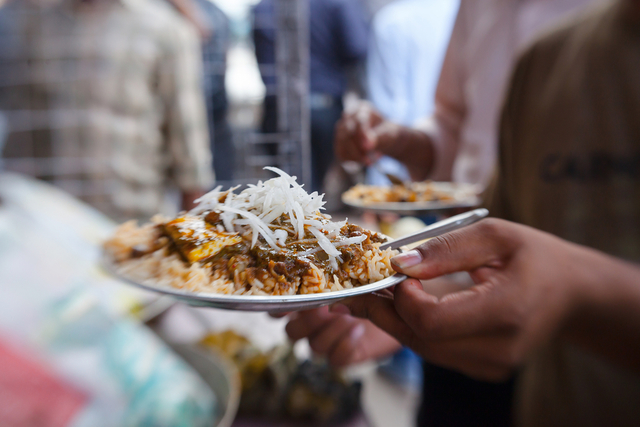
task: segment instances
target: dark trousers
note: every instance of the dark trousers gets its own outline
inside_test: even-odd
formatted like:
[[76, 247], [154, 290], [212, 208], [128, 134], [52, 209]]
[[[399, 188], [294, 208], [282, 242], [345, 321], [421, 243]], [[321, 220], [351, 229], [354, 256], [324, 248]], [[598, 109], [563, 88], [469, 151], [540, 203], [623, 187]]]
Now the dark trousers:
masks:
[[[340, 118], [343, 110], [342, 97], [328, 97], [326, 105], [312, 105], [310, 109], [310, 127], [312, 176], [311, 191], [321, 191], [324, 178], [334, 161], [334, 155], [333, 142], [335, 125]], [[277, 98], [273, 95], [267, 95], [264, 100], [263, 117], [261, 128], [262, 133], [272, 133], [277, 132]], [[273, 144], [265, 144], [266, 154], [277, 155], [277, 146]]]
[[475, 380], [456, 372], [426, 363], [423, 364], [424, 375], [422, 403], [418, 415], [418, 427], [506, 427], [512, 425], [512, 407], [513, 401], [514, 379], [503, 383], [491, 383]]
[[331, 106], [311, 108], [310, 120], [311, 124], [312, 186], [311, 187], [312, 191], [322, 192], [324, 179], [335, 159], [333, 142], [335, 125], [342, 115], [343, 107], [341, 98], [335, 97]]
[[231, 130], [226, 118], [226, 109], [222, 109], [213, 111], [213, 128], [211, 132], [211, 145], [213, 157], [213, 165], [217, 181], [228, 181], [233, 180], [235, 168], [235, 148]]

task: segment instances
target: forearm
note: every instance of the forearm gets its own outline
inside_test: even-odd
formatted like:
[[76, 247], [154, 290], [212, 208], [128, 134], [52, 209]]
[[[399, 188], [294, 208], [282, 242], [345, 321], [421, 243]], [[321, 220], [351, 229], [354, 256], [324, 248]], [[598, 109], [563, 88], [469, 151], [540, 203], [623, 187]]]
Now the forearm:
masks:
[[568, 338], [573, 342], [617, 364], [640, 371], [640, 268], [632, 264], [586, 249], [581, 263], [576, 293], [577, 297], [577, 306], [567, 325]]
[[433, 168], [435, 151], [430, 137], [424, 132], [411, 128], [399, 125], [393, 125], [397, 128], [393, 131], [393, 137], [386, 143], [380, 147], [384, 153], [402, 162], [408, 169], [412, 179], [416, 181], [421, 181], [427, 179]]

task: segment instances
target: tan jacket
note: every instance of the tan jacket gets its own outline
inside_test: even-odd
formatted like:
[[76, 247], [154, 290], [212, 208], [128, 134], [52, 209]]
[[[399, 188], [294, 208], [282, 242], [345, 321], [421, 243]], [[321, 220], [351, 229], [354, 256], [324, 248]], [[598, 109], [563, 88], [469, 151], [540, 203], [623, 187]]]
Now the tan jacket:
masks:
[[[500, 130], [498, 175], [488, 191], [488, 207], [493, 215], [532, 226], [577, 243], [589, 246], [632, 261], [640, 261], [640, 18], [630, 13], [622, 2], [606, 5], [543, 37], [524, 53], [516, 67], [503, 111]], [[521, 375], [518, 398], [518, 423], [524, 426], [618, 426], [640, 424], [640, 375], [611, 365], [593, 355], [556, 340], [532, 356]]]

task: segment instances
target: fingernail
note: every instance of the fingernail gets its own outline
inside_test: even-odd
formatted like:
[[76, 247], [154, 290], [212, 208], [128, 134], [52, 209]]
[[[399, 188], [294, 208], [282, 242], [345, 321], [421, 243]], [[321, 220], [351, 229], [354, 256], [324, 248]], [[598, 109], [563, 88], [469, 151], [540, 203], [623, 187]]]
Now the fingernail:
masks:
[[351, 313], [349, 309], [346, 305], [342, 304], [335, 304], [331, 306], [330, 305], [329, 311], [333, 313], [341, 314], [350, 315]]
[[364, 335], [365, 331], [365, 326], [361, 323], [359, 324], [353, 328], [349, 335], [349, 337], [352, 342], [356, 342]]
[[391, 257], [391, 262], [401, 269], [409, 268], [418, 264], [423, 260], [422, 254], [416, 250], [412, 250], [405, 253], [400, 254], [392, 258]]

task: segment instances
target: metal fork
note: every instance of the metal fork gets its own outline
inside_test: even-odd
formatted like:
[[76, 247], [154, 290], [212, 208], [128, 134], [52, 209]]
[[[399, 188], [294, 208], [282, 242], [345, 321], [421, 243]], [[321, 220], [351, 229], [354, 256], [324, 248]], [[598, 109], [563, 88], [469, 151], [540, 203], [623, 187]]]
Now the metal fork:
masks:
[[474, 223], [486, 217], [489, 213], [488, 209], [481, 208], [460, 214], [432, 224], [417, 232], [381, 245], [379, 249], [383, 250], [388, 248], [397, 249], [405, 245], [441, 235]]
[[[405, 245], [417, 242], [444, 234], [472, 224], [486, 217], [489, 213], [488, 209], [481, 208], [461, 214], [457, 215], [435, 223], [417, 232], [404, 237], [381, 245], [379, 249], [383, 250], [388, 248], [397, 249]], [[392, 288], [386, 288], [371, 294], [384, 298], [394, 300]]]

